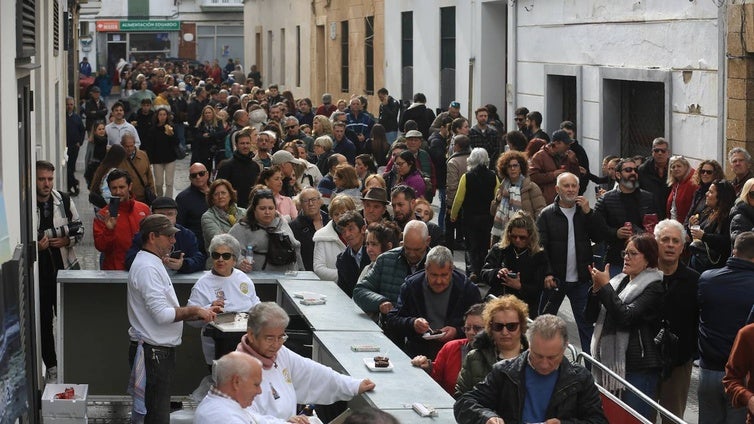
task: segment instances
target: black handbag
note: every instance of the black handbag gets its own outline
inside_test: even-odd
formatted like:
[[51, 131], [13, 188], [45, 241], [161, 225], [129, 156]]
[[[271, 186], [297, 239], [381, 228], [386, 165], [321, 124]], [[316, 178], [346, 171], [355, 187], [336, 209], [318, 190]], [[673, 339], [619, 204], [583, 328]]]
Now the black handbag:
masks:
[[662, 365], [661, 377], [664, 381], [671, 376], [673, 368], [676, 366], [679, 356], [678, 336], [672, 332], [667, 321], [662, 319], [662, 327], [654, 339], [654, 342], [658, 347], [663, 366]]
[[262, 268], [264, 270], [268, 264], [275, 266], [283, 266], [295, 263], [297, 259], [295, 249], [291, 240], [287, 234], [280, 232], [273, 232], [268, 230], [268, 248], [266, 253], [262, 253], [265, 255], [265, 262]]
[[713, 268], [723, 259], [721, 254], [708, 246], [708, 244], [700, 240], [694, 240], [689, 246], [689, 250], [694, 259], [697, 271], [702, 271]]

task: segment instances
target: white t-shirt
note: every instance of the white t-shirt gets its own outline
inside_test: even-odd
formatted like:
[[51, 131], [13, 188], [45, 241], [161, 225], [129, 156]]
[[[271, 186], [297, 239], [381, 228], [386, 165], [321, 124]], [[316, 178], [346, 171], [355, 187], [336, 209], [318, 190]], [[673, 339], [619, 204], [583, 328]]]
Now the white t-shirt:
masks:
[[181, 344], [183, 322], [174, 322], [176, 314], [176, 308], [180, 306], [169, 276], [160, 258], [144, 249], [137, 253], [128, 275], [127, 300], [127, 309], [130, 326], [129, 335], [131, 340], [138, 341], [140, 336], [148, 344], [159, 346], [174, 347]]
[[230, 424], [270, 424], [285, 423], [285, 420], [272, 419], [258, 416], [247, 409], [243, 409], [235, 400], [216, 395], [209, 392], [196, 409], [194, 417], [194, 424], [213, 424], [217, 423]]

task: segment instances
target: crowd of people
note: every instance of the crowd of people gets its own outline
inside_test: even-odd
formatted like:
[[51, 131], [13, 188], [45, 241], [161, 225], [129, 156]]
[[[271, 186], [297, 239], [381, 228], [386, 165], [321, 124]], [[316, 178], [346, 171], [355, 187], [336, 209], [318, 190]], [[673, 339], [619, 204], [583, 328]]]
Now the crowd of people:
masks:
[[[648, 157], [605, 157], [600, 175], [593, 175], [573, 122], [565, 121], [550, 135], [542, 129], [542, 114], [525, 108], [515, 109], [516, 128], [507, 132], [493, 104], [476, 108], [473, 127], [456, 101], [436, 117], [421, 92], [405, 110], [383, 87], [373, 116], [363, 95], [335, 100], [326, 92], [316, 109], [310, 98], [297, 99], [274, 85], [262, 88], [259, 73], [245, 75], [235, 65], [219, 72], [156, 61], [123, 65], [120, 77], [123, 97], [108, 110], [95, 84], [78, 115], [71, 99], [67, 102], [69, 154], [88, 138], [85, 176], [95, 214], [93, 234], [102, 269], [129, 270], [129, 312], [133, 359], [139, 347], [173, 347], [177, 340], [161, 331], [161, 323], [200, 318], [208, 322], [217, 311], [244, 311], [259, 304], [248, 272], [308, 270], [336, 284], [384, 329], [387, 335], [458, 400], [455, 415], [463, 422], [478, 422], [470, 417], [511, 417], [511, 410], [479, 403], [509, 392], [501, 373], [526, 374], [525, 395], [524, 422], [543, 422], [556, 411], [563, 418], [605, 420], [591, 393], [578, 393], [590, 407], [575, 408], [570, 401], [551, 409], [564, 373], [589, 382], [588, 372], [573, 372], [561, 357], [569, 338], [561, 322], [553, 319], [567, 295], [578, 327], [580, 348], [611, 368], [627, 382], [680, 417], [686, 408], [692, 363], [698, 358], [702, 379], [699, 390], [700, 423], [709, 423], [722, 416], [739, 417], [754, 411], [743, 370], [726, 364], [738, 331], [745, 325], [754, 304], [754, 291], [745, 287], [745, 277], [754, 277], [754, 187], [751, 156], [742, 148], [732, 148], [727, 157], [734, 178], [728, 181], [719, 162], [705, 159], [695, 168], [682, 156], [672, 156], [670, 141], [656, 137]], [[275, 360], [304, 361], [281, 349], [287, 322], [270, 304], [256, 316], [239, 348], [262, 362], [262, 380], [279, 379], [269, 368]], [[163, 294], [164, 305], [177, 311], [158, 314], [147, 300], [165, 287], [148, 281], [166, 278], [165, 268], [178, 272], [212, 271], [196, 285], [186, 311]], [[294, 375], [291, 398], [338, 400], [372, 388], [373, 384], [335, 380], [325, 398], [298, 384]], [[655, 412], [622, 383], [593, 369], [596, 380], [650, 420]], [[296, 422], [294, 404], [263, 410], [270, 394], [265, 382], [255, 412]], [[191, 154], [190, 186], [173, 196], [175, 161]], [[453, 267], [453, 250], [465, 250], [466, 270]], [[40, 250], [69, 246], [46, 236], [40, 239]], [[147, 386], [147, 414], [163, 399]], [[78, 184], [69, 164], [69, 195], [78, 195]], [[204, 338], [207, 365], [216, 359], [213, 346]], [[590, 182], [595, 183], [596, 205], [584, 195]], [[432, 202], [437, 196], [440, 205], [436, 224]], [[146, 362], [147, 381], [157, 371]], [[730, 403], [724, 390], [739, 394]], [[163, 270], [142, 278], [150, 267]], [[535, 320], [527, 336], [527, 319]]]

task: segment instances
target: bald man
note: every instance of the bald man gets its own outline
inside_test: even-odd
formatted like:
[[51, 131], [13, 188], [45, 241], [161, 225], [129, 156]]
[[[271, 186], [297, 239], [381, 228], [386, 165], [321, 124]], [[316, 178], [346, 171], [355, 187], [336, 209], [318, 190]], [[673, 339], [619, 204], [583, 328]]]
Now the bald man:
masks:
[[194, 420], [195, 424], [215, 423], [240, 424], [247, 424], [251, 422], [266, 422], [262, 419], [244, 408], [250, 407], [255, 397], [261, 392], [262, 372], [262, 363], [257, 359], [241, 352], [230, 352], [214, 362], [213, 367], [213, 377], [216, 383], [197, 407]]

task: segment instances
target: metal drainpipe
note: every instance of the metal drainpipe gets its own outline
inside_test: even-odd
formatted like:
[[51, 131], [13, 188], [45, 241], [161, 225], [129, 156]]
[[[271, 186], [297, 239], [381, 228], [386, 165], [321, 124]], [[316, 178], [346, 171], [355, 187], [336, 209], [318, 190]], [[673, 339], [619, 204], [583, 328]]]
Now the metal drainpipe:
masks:
[[727, 11], [728, 5], [726, 1], [723, 6], [718, 8], [718, 26], [719, 30], [718, 35], [718, 99], [718, 136], [720, 141], [717, 145], [717, 149], [716, 156], [725, 169], [727, 158], [725, 152], [727, 145], [726, 135], [727, 93], [727, 60], [726, 51], [727, 25]]
[[515, 110], [517, 106], [516, 96], [517, 84], [517, 50], [516, 46], [517, 40], [517, 4], [516, 0], [509, 0], [508, 3], [509, 8], [508, 13], [508, 38], [507, 47], [508, 53], [507, 58], [507, 64], [508, 82], [506, 86], [506, 90], [507, 102], [510, 106], [506, 114], [509, 121], [507, 128], [513, 129], [517, 128], [513, 119], [512, 114]]
[[471, 118], [473, 109], [472, 107], [474, 95], [473, 91], [474, 87], [473, 80], [473, 76], [475, 64], [475, 58], [471, 57], [469, 60], [468, 69], [468, 74], [469, 72], [468, 79], [468, 105], [467, 116]]

